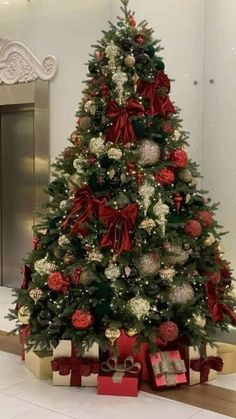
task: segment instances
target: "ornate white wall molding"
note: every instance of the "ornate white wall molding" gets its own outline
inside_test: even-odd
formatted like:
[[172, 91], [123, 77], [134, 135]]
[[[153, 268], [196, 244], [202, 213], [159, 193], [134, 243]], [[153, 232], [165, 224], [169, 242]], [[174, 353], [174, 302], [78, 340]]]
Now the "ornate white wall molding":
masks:
[[41, 63], [27, 46], [20, 42], [12, 41], [8, 38], [0, 36], [0, 83], [9, 84], [13, 84], [33, 81], [39, 78], [43, 80], [49, 80], [53, 78], [57, 69], [57, 61], [55, 57], [51, 55], [45, 57]]

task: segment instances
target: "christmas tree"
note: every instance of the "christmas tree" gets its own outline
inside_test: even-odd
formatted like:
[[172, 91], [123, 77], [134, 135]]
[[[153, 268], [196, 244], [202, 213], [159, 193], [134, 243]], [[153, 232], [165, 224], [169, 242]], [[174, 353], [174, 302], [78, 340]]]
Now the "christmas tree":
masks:
[[40, 223], [34, 226], [33, 248], [26, 261], [22, 286], [17, 292], [17, 304], [9, 318], [18, 319], [18, 328], [28, 324], [30, 332], [29, 345], [40, 345], [44, 348], [57, 345], [60, 339], [69, 339], [82, 350], [95, 342], [104, 350], [119, 337], [121, 329], [129, 336], [137, 336], [137, 342], [147, 342], [151, 348], [164, 346], [177, 340], [200, 347], [213, 339], [216, 329], [228, 330], [230, 324], [236, 324], [235, 303], [231, 288], [231, 272], [219, 249], [219, 241], [223, 233], [213, 216], [217, 207], [197, 185], [198, 168], [185, 151], [188, 135], [183, 131], [178, 109], [169, 98], [170, 81], [166, 74], [159, 41], [155, 40], [145, 20], [138, 24], [128, 8], [128, 0], [121, 0], [123, 17], [119, 17], [116, 25], [110, 23], [109, 31], [103, 31], [103, 38], [95, 45], [88, 64], [89, 72], [77, 114], [77, 126], [70, 139], [70, 144], [53, 164], [54, 178], [48, 188], [50, 199], [41, 214]]

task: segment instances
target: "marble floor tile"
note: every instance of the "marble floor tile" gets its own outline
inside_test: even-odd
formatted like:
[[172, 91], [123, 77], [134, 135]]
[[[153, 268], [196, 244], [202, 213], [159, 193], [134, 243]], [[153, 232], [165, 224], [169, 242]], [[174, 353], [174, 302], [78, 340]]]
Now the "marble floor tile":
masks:
[[28, 371], [20, 357], [9, 353], [0, 352], [0, 391], [14, 385], [19, 384], [27, 380], [32, 380], [32, 374]]
[[[236, 373], [233, 374], [219, 375], [218, 376], [216, 379], [209, 382], [208, 385], [212, 385], [223, 388], [236, 391]], [[235, 403], [236, 405], [236, 402]], [[236, 408], [235, 409], [236, 411]]]
[[34, 407], [35, 406], [30, 403], [25, 401], [19, 400], [7, 395], [0, 392], [0, 418], [3, 419], [10, 419], [14, 418], [17, 414], [20, 415], [18, 414], [24, 415], [21, 417], [26, 417], [24, 416], [27, 412], [31, 411]]
[[227, 416], [223, 415], [213, 412], [212, 412], [205, 410], [201, 410], [201, 411], [192, 416], [191, 419], [234, 419]]
[[38, 407], [36, 407], [31, 410], [25, 413], [21, 413], [16, 415], [17, 416], [12, 417], [12, 419], [70, 419], [73, 417], [65, 415], [61, 415], [60, 413], [46, 409]]

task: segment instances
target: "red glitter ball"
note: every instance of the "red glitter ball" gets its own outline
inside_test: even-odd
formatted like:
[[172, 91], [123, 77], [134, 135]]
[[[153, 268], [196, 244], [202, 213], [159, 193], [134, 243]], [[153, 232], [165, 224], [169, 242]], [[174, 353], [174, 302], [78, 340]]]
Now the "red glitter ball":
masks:
[[144, 43], [144, 35], [142, 34], [137, 34], [134, 39], [135, 39], [135, 42], [141, 45]]
[[175, 167], [182, 168], [186, 166], [188, 161], [188, 157], [186, 152], [182, 148], [178, 148], [178, 149], [173, 150], [170, 155], [170, 159], [171, 159]]
[[166, 133], [171, 133], [173, 130], [171, 123], [169, 121], [165, 121], [163, 125], [163, 131]]
[[160, 338], [164, 340], [166, 342], [171, 342], [177, 339], [177, 338], [179, 334], [179, 329], [176, 323], [175, 323], [171, 321], [166, 321], [162, 323], [159, 328], [159, 334]]
[[213, 219], [212, 214], [207, 211], [204, 211], [204, 210], [196, 213], [195, 218], [200, 222], [203, 227], [207, 227], [211, 225], [213, 221]]
[[200, 223], [198, 221], [194, 220], [190, 220], [186, 222], [184, 226], [184, 230], [185, 234], [194, 238], [196, 238], [200, 236], [202, 232], [202, 228]]
[[64, 293], [66, 292], [69, 286], [69, 278], [64, 276], [61, 272], [54, 272], [49, 275], [47, 283], [48, 283], [48, 287], [53, 291], [58, 291], [58, 292], [62, 291]]
[[76, 310], [75, 310], [72, 316], [72, 325], [77, 329], [86, 329], [91, 326], [92, 326], [93, 322], [93, 317], [91, 314], [91, 313], [83, 311], [83, 310], [78, 309]]
[[164, 169], [161, 169], [157, 172], [155, 174], [155, 180], [159, 183], [163, 185], [167, 185], [172, 183], [175, 181], [175, 177], [174, 172], [170, 169], [166, 168], [162, 168]]

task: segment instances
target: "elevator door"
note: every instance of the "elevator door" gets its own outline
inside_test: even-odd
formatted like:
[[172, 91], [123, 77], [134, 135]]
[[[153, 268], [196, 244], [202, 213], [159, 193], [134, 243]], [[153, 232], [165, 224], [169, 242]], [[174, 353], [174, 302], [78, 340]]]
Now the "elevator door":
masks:
[[32, 238], [32, 231], [34, 204], [34, 117], [34, 110], [21, 108], [16, 109], [9, 107], [0, 109], [1, 127], [0, 137], [1, 141], [1, 284], [5, 286], [14, 287], [19, 287], [21, 275], [22, 260], [31, 248]]

